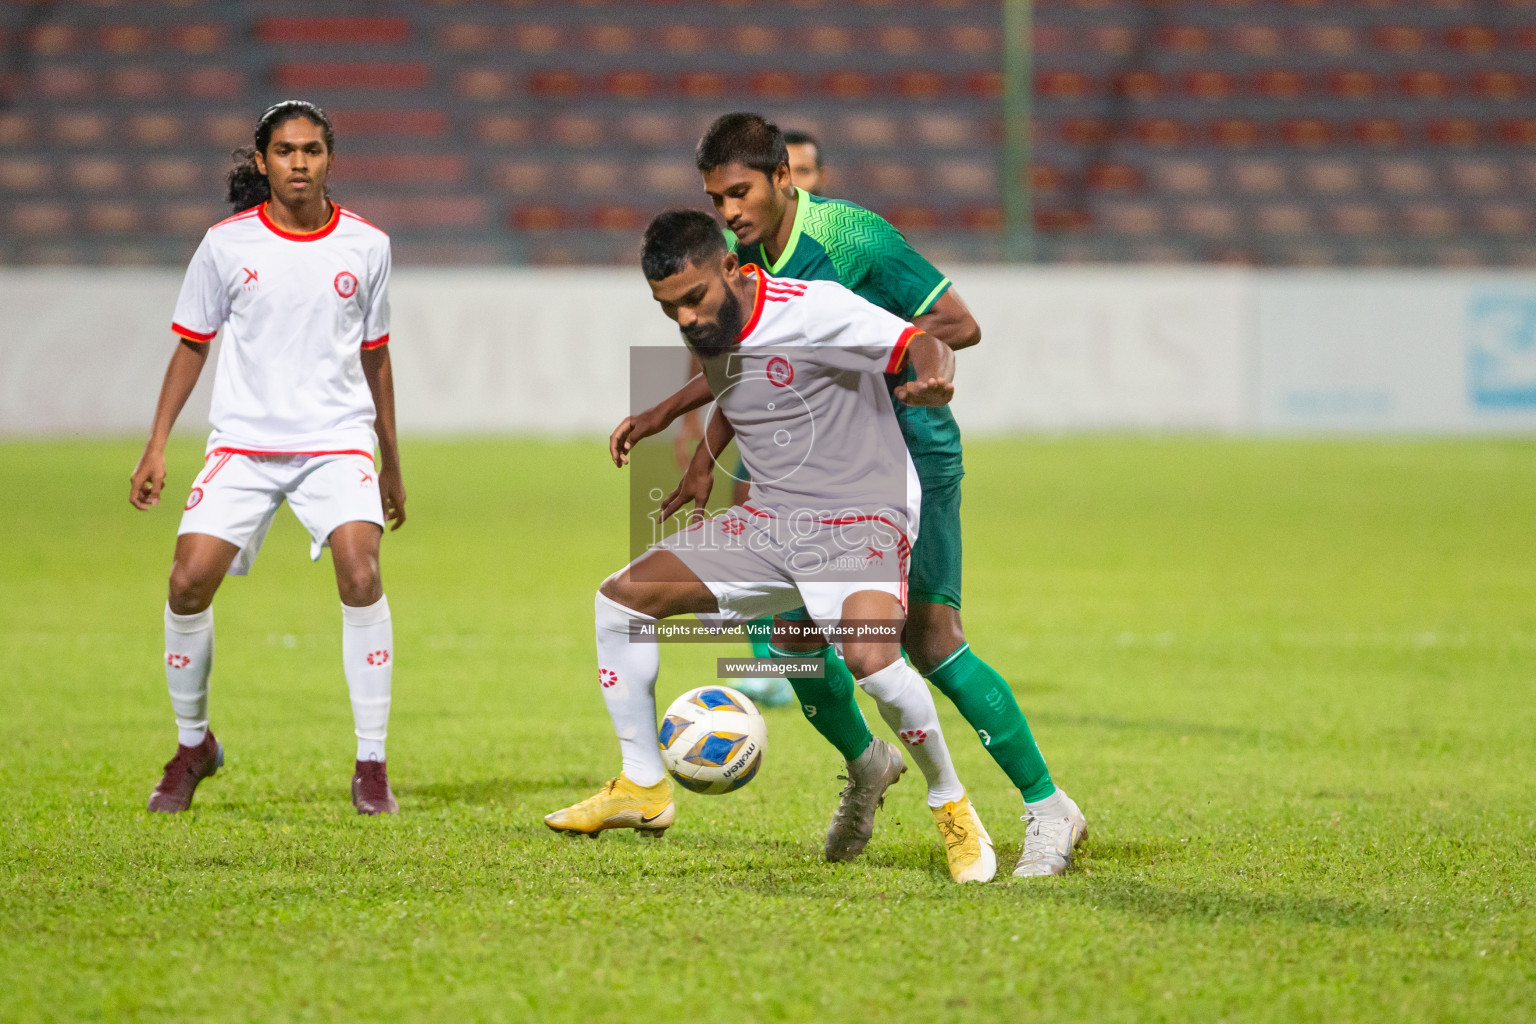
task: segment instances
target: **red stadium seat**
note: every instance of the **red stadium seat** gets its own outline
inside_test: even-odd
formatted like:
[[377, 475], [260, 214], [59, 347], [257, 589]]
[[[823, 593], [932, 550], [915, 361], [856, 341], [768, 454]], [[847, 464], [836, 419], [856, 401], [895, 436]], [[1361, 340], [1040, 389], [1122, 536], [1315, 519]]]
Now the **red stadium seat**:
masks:
[[102, 49], [113, 54], [126, 55], [143, 53], [151, 48], [155, 41], [154, 34], [149, 27], [142, 25], [116, 25], [103, 27], [97, 31], [98, 46]]
[[1299, 71], [1282, 69], [1270, 69], [1258, 73], [1255, 77], [1255, 86], [1258, 92], [1266, 98], [1280, 100], [1291, 100], [1303, 95], [1309, 90], [1306, 76]]
[[1472, 56], [1482, 57], [1495, 52], [1499, 47], [1499, 39], [1495, 31], [1489, 27], [1468, 25], [1453, 27], [1446, 34], [1445, 41], [1450, 48]]
[[917, 173], [912, 167], [903, 163], [874, 162], [864, 165], [859, 176], [872, 190], [891, 195], [905, 195], [917, 191], [918, 185]]
[[499, 27], [479, 24], [461, 23], [442, 26], [437, 33], [436, 42], [439, 48], [454, 52], [473, 52], [489, 50], [502, 44], [505, 35]]
[[959, 53], [980, 56], [986, 56], [1000, 50], [1002, 46], [1001, 31], [989, 25], [979, 24], [956, 24], [948, 27], [944, 33], [943, 49], [949, 53]]
[[1082, 71], [1076, 70], [1057, 70], [1038, 73], [1035, 77], [1034, 91], [1037, 96], [1046, 99], [1068, 101], [1079, 100], [1098, 94], [1101, 90], [1101, 85], [1098, 80]]
[[1403, 122], [1393, 118], [1367, 118], [1354, 124], [1354, 134], [1357, 140], [1363, 144], [1375, 148], [1395, 148], [1403, 145], [1407, 132]]
[[610, 205], [597, 207], [592, 213], [591, 227], [601, 230], [611, 230], [629, 232], [637, 232], [643, 229], [650, 220], [652, 215], [641, 209], [627, 206]]
[[541, 205], [518, 207], [512, 211], [509, 218], [511, 226], [516, 230], [532, 231], [537, 230], [553, 230], [574, 226], [578, 220], [568, 211], [559, 207]]
[[1382, 234], [1388, 224], [1388, 218], [1382, 209], [1373, 205], [1353, 203], [1334, 207], [1329, 211], [1329, 225], [1332, 231], [1340, 234], [1356, 236], [1369, 236]]
[[583, 37], [586, 47], [593, 51], [606, 54], [626, 53], [637, 48], [639, 38], [636, 29], [628, 25], [616, 24], [590, 26]]
[[1312, 191], [1330, 195], [1356, 191], [1361, 188], [1363, 181], [1362, 169], [1357, 162], [1341, 160], [1310, 161], [1303, 169], [1301, 176], [1307, 188]]
[[1269, 159], [1248, 159], [1235, 162], [1230, 171], [1233, 181], [1238, 190], [1253, 195], [1268, 195], [1280, 192], [1286, 188], [1287, 178], [1285, 168], [1279, 162]]
[[467, 173], [467, 161], [462, 155], [424, 154], [348, 154], [345, 159], [338, 160], [333, 175], [338, 182], [368, 182], [388, 184], [427, 183], [452, 183], [464, 180]]
[[848, 114], [842, 121], [837, 135], [848, 145], [862, 149], [886, 149], [895, 147], [901, 137], [899, 123], [894, 117], [879, 113]]
[[854, 33], [846, 27], [834, 25], [818, 25], [807, 29], [803, 34], [803, 44], [805, 49], [815, 53], [834, 55], [839, 55], [852, 51], [855, 41]]
[[8, 192], [37, 192], [53, 184], [53, 173], [47, 161], [34, 158], [9, 158], [0, 160], [0, 190]]
[[694, 54], [702, 52], [711, 46], [711, 40], [708, 31], [702, 26], [687, 24], [677, 24], [658, 28], [654, 34], [662, 49], [678, 54]]
[[254, 127], [249, 114], [215, 114], [204, 118], [202, 122], [204, 132], [209, 140], [221, 146], [251, 145]]
[[877, 46], [886, 53], [909, 55], [922, 51], [929, 42], [918, 28], [905, 25], [890, 25], [876, 29], [875, 36]]
[[912, 206], [901, 206], [890, 210], [886, 219], [900, 231], [930, 230], [939, 227], [943, 221], [941, 214], [932, 208]]
[[541, 98], [569, 99], [581, 95], [585, 90], [586, 83], [576, 71], [568, 69], [544, 69], [534, 71], [528, 75], [526, 85], [529, 94]]
[[855, 101], [865, 99], [874, 91], [875, 85], [873, 77], [866, 73], [854, 70], [842, 70], [829, 73], [822, 79], [821, 88], [824, 93], [841, 101]]
[[752, 55], [781, 53], [786, 49], [782, 35], [776, 28], [761, 24], [748, 24], [738, 26], [726, 34], [726, 48], [738, 53]]
[[229, 44], [229, 34], [225, 25], [219, 24], [190, 24], [176, 26], [171, 30], [170, 39], [172, 47], [184, 53], [201, 55], [217, 53]]
[[1480, 230], [1489, 234], [1528, 237], [1532, 232], [1536, 220], [1527, 206], [1513, 204], [1501, 204], [1481, 207], [1477, 213], [1477, 223]]
[[1255, 120], [1247, 118], [1225, 118], [1213, 121], [1208, 129], [1211, 140], [1226, 148], [1239, 149], [1251, 148], [1261, 143], [1265, 137], [1264, 127]]
[[38, 133], [37, 125], [31, 117], [24, 114], [0, 112], [0, 146], [12, 147], [24, 145], [34, 139]]
[[588, 115], [562, 115], [546, 122], [544, 126], [554, 140], [565, 146], [580, 148], [596, 146], [604, 142], [608, 137], [607, 123], [602, 119]]
[[473, 100], [490, 101], [521, 94], [523, 86], [523, 76], [517, 72], [488, 69], [469, 69], [459, 72], [455, 78], [454, 89], [459, 95]]
[[1201, 25], [1175, 25], [1160, 27], [1157, 32], [1157, 46], [1165, 52], [1183, 54], [1204, 54], [1211, 46], [1210, 30]]
[[1108, 203], [1101, 209], [1100, 218], [1102, 225], [1110, 232], [1128, 235], [1151, 235], [1161, 233], [1165, 228], [1163, 213], [1157, 206], [1146, 203]]
[[1389, 53], [1418, 53], [1429, 40], [1429, 34], [1416, 25], [1379, 25], [1371, 31], [1371, 41], [1378, 50], [1383, 50]]
[[681, 96], [687, 98], [717, 100], [725, 96], [730, 86], [727, 76], [720, 72], [708, 71], [690, 71], [679, 74], [675, 81], [675, 91]]
[[1162, 149], [1177, 147], [1186, 142], [1186, 126], [1180, 121], [1170, 118], [1157, 117], [1139, 119], [1133, 122], [1132, 129], [1134, 136], [1145, 145], [1155, 148]]
[[1035, 24], [1032, 35], [1034, 53], [1038, 55], [1052, 54], [1066, 52], [1074, 48], [1074, 33], [1063, 26]]
[[1334, 72], [1328, 76], [1329, 90], [1339, 98], [1349, 100], [1368, 100], [1374, 97], [1378, 90], [1378, 84], [1375, 77], [1371, 72], [1359, 69], [1351, 69]]
[[615, 161], [583, 160], [566, 168], [562, 174], [561, 182], [578, 192], [611, 196], [621, 188], [630, 172], [625, 165]]
[[905, 99], [914, 100], [932, 100], [942, 96], [948, 91], [948, 83], [945, 76], [933, 71], [923, 70], [911, 70], [900, 72], [896, 77], [897, 93]]
[[935, 113], [914, 115], [910, 121], [910, 134], [926, 146], [938, 149], [973, 147], [981, 144], [980, 132], [975, 121], [961, 116]]
[[1327, 146], [1334, 141], [1334, 128], [1329, 122], [1316, 118], [1295, 118], [1283, 121], [1280, 127], [1281, 137], [1287, 144], [1299, 149], [1313, 149]]
[[274, 84], [281, 89], [301, 92], [313, 90], [406, 90], [423, 88], [431, 81], [431, 66], [424, 62], [381, 62], [359, 63], [295, 63], [278, 65], [273, 74]]
[[384, 108], [367, 110], [353, 109], [330, 110], [329, 114], [339, 135], [344, 137], [371, 136], [431, 138], [442, 137], [448, 133], [451, 123], [447, 113], [438, 109], [397, 109]]
[[59, 23], [51, 23], [39, 26], [31, 30], [26, 37], [27, 48], [34, 54], [48, 56], [66, 53], [82, 45], [80, 33], [71, 25]]
[[1154, 176], [1160, 189], [1169, 192], [1196, 195], [1212, 193], [1216, 179], [1211, 164], [1201, 160], [1181, 159], [1161, 161], [1154, 166]]
[[110, 134], [112, 123], [105, 115], [92, 113], [72, 113], [61, 115], [52, 120], [51, 133], [56, 140], [67, 145], [92, 145], [105, 141]]
[[944, 160], [933, 167], [933, 185], [947, 195], [969, 197], [994, 194], [997, 187], [997, 174], [995, 165], [990, 161], [970, 160]]
[[1333, 24], [1312, 24], [1304, 27], [1301, 33], [1301, 40], [1303, 47], [1311, 52], [1339, 56], [1353, 54], [1358, 48], [1359, 42], [1356, 30], [1349, 26]]
[[1244, 24], [1232, 28], [1227, 34], [1226, 39], [1227, 45], [1237, 52], [1250, 57], [1275, 57], [1285, 52], [1286, 44], [1284, 36], [1280, 30], [1274, 26], [1253, 24]]
[[1509, 168], [1501, 163], [1485, 160], [1458, 160], [1451, 163], [1448, 170], [1452, 185], [1458, 192], [1495, 194], [1508, 190], [1511, 184]]
[[1156, 99], [1163, 90], [1164, 84], [1162, 78], [1157, 72], [1149, 70], [1136, 70], [1115, 75], [1113, 86], [1115, 94], [1140, 102], [1148, 102]]
[[690, 161], [679, 159], [648, 162], [642, 167], [640, 176], [648, 190], [654, 193], [675, 196], [686, 196], [689, 200], [696, 197], [699, 186], [699, 175]]
[[1536, 148], [1536, 118], [1510, 118], [1499, 121], [1499, 137], [1505, 145], [1523, 148]]
[[555, 179], [550, 167], [546, 164], [526, 161], [508, 161], [497, 164], [493, 169], [492, 174], [493, 181], [499, 188], [516, 193], [535, 193], [544, 189]]
[[1179, 219], [1181, 228], [1189, 233], [1210, 237], [1223, 237], [1235, 234], [1239, 229], [1240, 221], [1237, 211], [1228, 205], [1208, 202], [1188, 205], [1181, 209]]
[[39, 95], [52, 100], [76, 100], [89, 98], [95, 95], [98, 90], [96, 74], [83, 67], [51, 66], [42, 68], [33, 75], [32, 86]]
[[1437, 146], [1453, 146], [1461, 150], [1477, 145], [1483, 136], [1483, 126], [1469, 117], [1437, 117], [1424, 126], [1424, 137]]
[[212, 175], [207, 173], [193, 160], [182, 158], [158, 158], [146, 161], [139, 170], [138, 176], [146, 189], [163, 192], [180, 192], [189, 191], [208, 181], [218, 180]]
[[969, 74], [965, 77], [965, 89], [971, 95], [979, 98], [988, 99], [1001, 98], [1003, 91], [1003, 75], [997, 71], [977, 71]]
[[995, 206], [966, 207], [961, 212], [960, 223], [966, 230], [980, 232], [990, 232], [1000, 230], [1004, 225], [1003, 211]]
[[565, 43], [565, 35], [561, 28], [554, 25], [539, 23], [522, 23], [511, 28], [510, 37], [512, 46], [526, 53], [549, 53], [561, 50]]
[[801, 76], [791, 72], [779, 70], [758, 71], [749, 77], [748, 88], [754, 96], [774, 99], [787, 99], [796, 97], [799, 93], [801, 85]]
[[1035, 192], [1048, 192], [1060, 190], [1067, 183], [1067, 173], [1061, 168], [1052, 164], [1035, 163], [1030, 166], [1027, 172], [1021, 175], [1021, 179], [1026, 181]]
[[681, 118], [660, 110], [648, 109], [626, 116], [623, 121], [623, 134], [633, 143], [648, 148], [669, 148], [695, 141], [689, 137], [692, 133]]
[[39, 235], [62, 234], [70, 228], [73, 218], [71, 205], [52, 203], [27, 203], [13, 206], [9, 218], [11, 230], [24, 235]]
[[481, 141], [491, 145], [501, 146], [523, 144], [535, 136], [535, 122], [532, 118], [509, 115], [494, 115], [481, 118], [474, 122], [474, 134]]
[[1314, 223], [1310, 210], [1304, 206], [1292, 203], [1263, 206], [1255, 213], [1255, 224], [1260, 232], [1270, 235], [1294, 236], [1311, 233], [1314, 229]]
[[1384, 161], [1376, 166], [1375, 185], [1390, 192], [1406, 195], [1420, 195], [1432, 191], [1435, 185], [1435, 175], [1432, 167], [1420, 160], [1403, 158]]
[[628, 100], [644, 99], [654, 94], [658, 84], [655, 77], [650, 71], [642, 69], [629, 69], [609, 73], [603, 80], [604, 91], [609, 95]]
[[1524, 84], [1520, 76], [1512, 72], [1499, 70], [1481, 70], [1473, 73], [1471, 77], [1471, 88], [1473, 93], [1481, 99], [1505, 102], [1512, 102], [1519, 99], [1525, 91]]
[[225, 67], [206, 67], [192, 70], [179, 77], [176, 83], [186, 94], [197, 98], [239, 100], [246, 99], [248, 90], [245, 74], [237, 70]]
[[1127, 56], [1135, 51], [1138, 39], [1138, 33], [1128, 26], [1111, 24], [1094, 26], [1088, 29], [1086, 35], [1091, 48], [1103, 54], [1116, 57]]
[[1451, 83], [1449, 78], [1444, 72], [1435, 70], [1419, 70], [1402, 73], [1398, 80], [1399, 91], [1406, 96], [1423, 101], [1438, 101], [1446, 99], [1451, 94]]
[[254, 33], [262, 42], [278, 44], [348, 44], [399, 45], [411, 41], [412, 24], [406, 17], [275, 17], [257, 20]]
[[1100, 163], [1089, 167], [1085, 176], [1085, 180], [1089, 188], [1098, 191], [1132, 191], [1140, 189], [1143, 183], [1143, 176], [1139, 169], [1128, 164], [1118, 163]]
[[108, 93], [115, 97], [133, 100], [149, 100], [164, 97], [171, 91], [171, 78], [166, 72], [151, 67], [137, 66], [116, 69], [108, 74], [106, 84]]
[[1185, 93], [1194, 98], [1206, 101], [1219, 101], [1231, 98], [1236, 93], [1236, 81], [1230, 73], [1223, 71], [1206, 69], [1187, 72], [1184, 77], [1183, 84]]
[[1403, 227], [1412, 234], [1427, 236], [1446, 236], [1454, 233], [1458, 227], [1458, 218], [1454, 210], [1447, 206], [1439, 204], [1425, 203], [1410, 205], [1403, 210], [1401, 219]]
[[99, 234], [125, 234], [140, 230], [141, 218], [139, 210], [133, 205], [120, 202], [98, 202], [87, 205], [84, 212], [84, 222], [87, 230]]

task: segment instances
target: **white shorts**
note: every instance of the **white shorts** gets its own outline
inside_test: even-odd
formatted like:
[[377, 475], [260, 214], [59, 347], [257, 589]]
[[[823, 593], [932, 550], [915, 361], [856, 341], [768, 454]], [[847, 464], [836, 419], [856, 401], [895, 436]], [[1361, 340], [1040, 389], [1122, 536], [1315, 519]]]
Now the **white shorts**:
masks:
[[279, 508], [285, 499], [312, 538], [310, 558], [317, 561], [333, 530], [347, 522], [360, 521], [385, 526], [377, 475], [372, 458], [359, 453], [314, 455], [250, 455], [217, 448], [208, 454], [207, 463], [191, 489], [177, 535], [192, 533], [211, 535], [241, 548], [228, 571], [229, 575], [247, 575]]
[[892, 594], [906, 611], [910, 545], [904, 513], [888, 511], [873, 515], [848, 514], [832, 519], [800, 519], [788, 523], [766, 513], [737, 506], [728, 511], [696, 523], [667, 537], [655, 547], [674, 553], [712, 592], [720, 608], [718, 616], [699, 616], [705, 622], [729, 625], [787, 612], [802, 606], [820, 629], [826, 630], [842, 621], [844, 601], [855, 593], [872, 590]]

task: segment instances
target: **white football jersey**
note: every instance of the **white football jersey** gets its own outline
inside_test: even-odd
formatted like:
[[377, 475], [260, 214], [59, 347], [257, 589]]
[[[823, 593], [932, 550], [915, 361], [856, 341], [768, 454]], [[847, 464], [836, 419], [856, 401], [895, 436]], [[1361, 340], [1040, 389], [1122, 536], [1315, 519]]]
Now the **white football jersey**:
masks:
[[269, 220], [264, 203], [209, 228], [190, 263], [175, 310], [173, 332], [193, 342], [208, 343], [223, 328], [224, 338], [215, 376], [208, 448], [242, 452], [314, 454], [353, 451], [373, 455], [375, 407], [362, 367], [360, 353], [389, 341], [388, 285], [392, 258], [387, 234], [334, 203], [331, 221], [310, 235], [288, 232]]
[[700, 362], [719, 406], [735, 430], [739, 450], [751, 478], [751, 502], [780, 516], [809, 511], [819, 516], [884, 508], [906, 511], [915, 535], [920, 488], [882, 375], [903, 369], [909, 341], [922, 331], [834, 282], [774, 278], [753, 265], [741, 271], [756, 278], [755, 303], [733, 348]]

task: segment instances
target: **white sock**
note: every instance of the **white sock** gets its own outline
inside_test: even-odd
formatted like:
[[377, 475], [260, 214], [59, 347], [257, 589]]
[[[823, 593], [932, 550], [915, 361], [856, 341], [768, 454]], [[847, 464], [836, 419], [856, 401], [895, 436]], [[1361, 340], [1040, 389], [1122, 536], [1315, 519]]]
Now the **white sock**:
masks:
[[897, 735], [924, 774], [928, 787], [928, 805], [935, 808], [961, 798], [965, 791], [956, 774], [941, 729], [934, 701], [926, 683], [903, 659], [899, 659], [877, 672], [857, 681], [858, 685], [875, 700], [882, 718]]
[[354, 718], [358, 761], [384, 761], [388, 721], [390, 708], [393, 659], [392, 622], [387, 597], [382, 597], [375, 604], [364, 607], [343, 606], [343, 662]]
[[601, 691], [621, 747], [624, 774], [637, 785], [648, 788], [666, 777], [657, 739], [657, 724], [654, 690], [659, 672], [659, 647], [654, 643], [633, 643], [630, 639], [630, 624], [634, 621], [655, 622], [652, 618], [618, 604], [598, 592], [594, 605], [597, 654]]
[[1027, 813], [1044, 818], [1067, 817], [1067, 805], [1063, 792], [1057, 787], [1051, 795], [1038, 801], [1026, 801], [1025, 806]]
[[204, 741], [208, 730], [208, 703], [209, 681], [214, 648], [214, 624], [212, 607], [190, 615], [177, 615], [167, 605], [164, 612], [165, 632], [165, 660], [168, 689], [178, 729], [178, 743], [187, 746], [196, 746]]

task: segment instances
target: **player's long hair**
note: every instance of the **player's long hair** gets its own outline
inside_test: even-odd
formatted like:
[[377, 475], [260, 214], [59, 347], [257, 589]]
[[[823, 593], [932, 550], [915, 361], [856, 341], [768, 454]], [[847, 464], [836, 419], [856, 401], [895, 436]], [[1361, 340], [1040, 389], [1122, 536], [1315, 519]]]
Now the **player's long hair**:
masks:
[[227, 177], [227, 198], [236, 213], [264, 203], [271, 198], [270, 182], [257, 166], [255, 159], [257, 153], [265, 153], [274, 131], [283, 123], [296, 117], [305, 117], [322, 129], [324, 141], [328, 152], [335, 153], [334, 131], [329, 118], [319, 106], [304, 100], [284, 100], [267, 109], [260, 118], [254, 131], [253, 146], [237, 148], [232, 155], [236, 162]]

